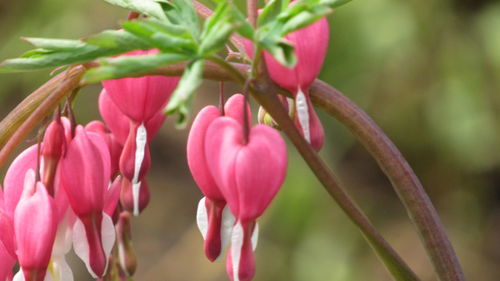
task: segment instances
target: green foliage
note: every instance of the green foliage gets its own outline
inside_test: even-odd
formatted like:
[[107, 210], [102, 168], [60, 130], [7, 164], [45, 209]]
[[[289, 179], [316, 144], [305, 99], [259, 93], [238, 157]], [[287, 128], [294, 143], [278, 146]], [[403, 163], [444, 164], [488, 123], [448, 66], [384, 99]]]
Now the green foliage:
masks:
[[[190, 61], [186, 70], [167, 110], [168, 113], [180, 112], [181, 122], [185, 120], [189, 102], [201, 83], [204, 61], [219, 52], [229, 41], [232, 34], [236, 33], [255, 42], [259, 50], [266, 50], [285, 66], [292, 66], [297, 62], [292, 47], [283, 37], [287, 34], [313, 22], [331, 12], [331, 8], [344, 3], [349, 0], [311, 1], [301, 1], [289, 6], [289, 1], [269, 1], [258, 19], [259, 25], [257, 31], [250, 25], [241, 11], [230, 1], [218, 1], [214, 13], [201, 25], [192, 0], [104, 0], [109, 3], [147, 16], [147, 18], [120, 23], [124, 30], [107, 30], [82, 40], [26, 38], [24, 39], [37, 48], [27, 52], [19, 58], [9, 59], [0, 64], [0, 72], [8, 72], [25, 71], [76, 64], [97, 60], [99, 66], [88, 71], [84, 78], [88, 82], [95, 82], [129, 76], [137, 76], [157, 67], [185, 61]], [[113, 57], [136, 49], [159, 49], [159, 53], [145, 56], [131, 56]]]

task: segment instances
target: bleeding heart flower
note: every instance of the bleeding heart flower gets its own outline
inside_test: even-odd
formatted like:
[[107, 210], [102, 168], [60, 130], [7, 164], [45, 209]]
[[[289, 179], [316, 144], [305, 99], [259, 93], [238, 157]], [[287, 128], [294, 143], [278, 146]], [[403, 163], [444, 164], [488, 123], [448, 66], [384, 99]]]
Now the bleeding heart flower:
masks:
[[45, 187], [41, 182], [35, 183], [35, 171], [29, 170], [26, 174], [23, 193], [14, 213], [14, 224], [16, 243], [17, 248], [16, 253], [21, 269], [13, 280], [41, 281], [45, 280], [47, 271], [51, 256], [57, 228], [57, 217], [53, 199], [49, 195]]
[[207, 131], [205, 139], [205, 152], [207, 164], [216, 183], [219, 187], [231, 210], [237, 219], [231, 235], [231, 251], [227, 262], [231, 279], [238, 281], [244, 281], [251, 280], [255, 272], [255, 264], [253, 256], [253, 250], [257, 242], [256, 219], [263, 213], [277, 193], [285, 178], [287, 162], [286, 144], [277, 131], [265, 125], [258, 125], [251, 128], [247, 139], [245, 138], [243, 125], [231, 118], [221, 117], [211, 123]]
[[[131, 120], [128, 136], [124, 144], [124, 148], [120, 160], [120, 169], [122, 174], [133, 184], [134, 206], [138, 206], [138, 204], [141, 182], [150, 165], [150, 158], [148, 144], [148, 140], [158, 129], [164, 119], [156, 117], [166, 105], [170, 96], [177, 85], [180, 77], [150, 76], [135, 78], [124, 78], [104, 81], [102, 83], [106, 93], [102, 99], [103, 118], [108, 119], [111, 126], [123, 131], [123, 118], [105, 117], [109, 108], [114, 105], [105, 99], [107, 94], [119, 110]], [[158, 50], [140, 50], [128, 53], [126, 55], [145, 55], [158, 52]], [[139, 209], [135, 208], [133, 214], [139, 215]], [[148, 122], [152, 122], [149, 129]]]
[[324, 131], [320, 121], [311, 103], [309, 96], [309, 88], [319, 74], [324, 61], [328, 46], [329, 34], [329, 29], [327, 19], [323, 18], [318, 21], [310, 25], [289, 34], [285, 37], [295, 48], [295, 53], [297, 57], [297, 62], [296, 66], [292, 68], [288, 68], [282, 65], [273, 58], [269, 53], [265, 52], [264, 55], [268, 72], [272, 80], [282, 87], [290, 91], [294, 95], [296, 112], [295, 117], [295, 122], [306, 140], [319, 152], [324, 142]]
[[101, 277], [106, 273], [109, 255], [115, 239], [114, 227], [111, 218], [104, 212], [105, 204], [105, 196], [110, 180], [110, 156], [107, 145], [101, 136], [91, 132], [87, 132], [79, 125], [76, 129], [75, 137], [68, 146], [66, 154], [60, 164], [60, 172], [61, 184], [65, 189], [71, 208], [78, 217], [73, 228], [73, 244], [75, 252], [85, 263], [89, 271], [94, 278]]
[[[205, 254], [210, 261], [216, 260], [222, 252], [225, 246], [229, 243], [231, 230], [234, 223], [234, 217], [226, 206], [226, 201], [210, 172], [205, 156], [205, 146], [206, 132], [209, 126], [213, 121], [222, 116], [222, 114], [215, 106], [205, 106], [198, 114], [193, 123], [188, 137], [187, 146], [187, 155], [188, 165], [195, 181], [205, 197], [200, 200], [197, 213], [197, 223], [201, 233], [205, 241], [204, 246]], [[244, 112], [245, 97], [240, 94], [235, 94], [229, 98], [224, 107], [224, 114], [243, 124], [244, 120]], [[247, 104], [247, 122], [251, 124], [251, 111]]]

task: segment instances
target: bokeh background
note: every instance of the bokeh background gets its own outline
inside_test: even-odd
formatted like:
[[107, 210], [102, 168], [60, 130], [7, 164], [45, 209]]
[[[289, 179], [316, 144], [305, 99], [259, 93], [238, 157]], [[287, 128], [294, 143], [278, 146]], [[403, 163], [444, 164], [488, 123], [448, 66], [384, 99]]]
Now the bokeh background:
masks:
[[[369, 1], [355, 0], [329, 16], [331, 31], [329, 52], [320, 77], [345, 93], [367, 111], [397, 145], [417, 173], [439, 212], [469, 280], [500, 281], [500, 2], [493, 0], [440, 0], [418, 1], [379, 0]], [[260, 220], [261, 228], [260, 244], [256, 253], [257, 269], [256, 281], [325, 281], [392, 280], [356, 229], [335, 204], [290, 145], [289, 150], [290, 159], [287, 180], [270, 208]], [[133, 224], [134, 244], [140, 259], [135, 281], [205, 281], [226, 280], [224, 260], [211, 264], [203, 256], [201, 236], [195, 226], [195, 214], [197, 203], [201, 196], [188, 171], [185, 156], [187, 130], [176, 130], [171, 117], [152, 144], [153, 165], [149, 177], [152, 198], [149, 208]], [[343, 181], [344, 185], [385, 236], [424, 280], [435, 280], [428, 260], [400, 202], [386, 179], [370, 156], [343, 126], [320, 112], [327, 134], [326, 144], [321, 154]], [[0, 5], [0, 59], [14, 57], [31, 48], [19, 37], [81, 38], [107, 28], [116, 28], [128, 12], [99, 0], [23, 0], [9, 1], [1, 0]], [[0, 116], [4, 116], [28, 94], [49, 79], [49, 70], [30, 73], [0, 75]], [[81, 91], [75, 105], [78, 120], [83, 123], [99, 118], [96, 102], [100, 87], [94, 84]], [[196, 100], [194, 112], [207, 103], [217, 104], [218, 84], [208, 81], [202, 88]], [[78, 281], [91, 280], [80, 262], [72, 254], [71, 261]], [[227, 93], [239, 91], [235, 85], [226, 84]]]

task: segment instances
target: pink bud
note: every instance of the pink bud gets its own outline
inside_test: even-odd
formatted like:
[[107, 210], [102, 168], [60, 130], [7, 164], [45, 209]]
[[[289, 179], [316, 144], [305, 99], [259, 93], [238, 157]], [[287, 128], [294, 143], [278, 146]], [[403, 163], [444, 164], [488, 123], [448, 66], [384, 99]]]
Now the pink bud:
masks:
[[288, 68], [283, 66], [272, 57], [269, 53], [265, 52], [264, 55], [268, 72], [272, 80], [282, 87], [290, 91], [294, 94], [296, 110], [296, 124], [300, 128], [303, 135], [317, 151], [323, 146], [324, 134], [322, 126], [311, 104], [309, 97], [309, 87], [318, 76], [324, 61], [328, 47], [329, 33], [328, 23], [325, 17], [318, 21], [308, 26], [289, 34], [285, 38], [295, 46], [295, 53], [297, 57], [297, 64], [292, 68]]
[[[137, 78], [125, 78], [103, 81], [103, 85], [109, 95], [119, 109], [132, 120], [139, 123], [149, 120], [158, 112], [162, 110], [168, 101], [179, 80], [179, 77], [153, 76], [145, 76]], [[133, 56], [153, 54], [158, 52], [158, 50], [139, 50], [125, 54]]]
[[23, 195], [15, 211], [14, 222], [15, 233], [17, 249], [17, 255], [21, 269], [24, 274], [25, 280], [30, 281], [42, 281], [44, 280], [51, 255], [57, 229], [56, 215], [55, 211], [54, 202], [48, 194], [45, 187], [39, 182], [35, 187], [33, 182], [27, 181], [23, 191]]
[[43, 158], [43, 171], [41, 172], [43, 175], [42, 182], [47, 189], [50, 195], [54, 196], [55, 192], [54, 182], [56, 174], [58, 164], [59, 160], [63, 153], [64, 149], [65, 141], [65, 137], [64, 128], [60, 118], [58, 118], [49, 124], [45, 132], [43, 144], [41, 150], [41, 155]]
[[138, 191], [138, 199], [136, 202], [134, 199], [134, 194], [133, 185], [130, 181], [123, 177], [121, 184], [120, 202], [123, 209], [128, 211], [132, 213], [136, 211], [140, 213], [146, 208], [149, 203], [150, 199], [150, 193], [148, 185], [146, 178], [143, 179], [140, 183], [140, 187]]

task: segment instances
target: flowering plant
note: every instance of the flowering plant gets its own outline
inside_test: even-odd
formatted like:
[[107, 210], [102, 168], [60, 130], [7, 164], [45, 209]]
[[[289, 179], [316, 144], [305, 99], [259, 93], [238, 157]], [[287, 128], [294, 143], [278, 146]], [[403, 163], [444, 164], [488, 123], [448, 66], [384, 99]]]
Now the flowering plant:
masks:
[[[458, 261], [434, 208], [413, 171], [392, 143], [371, 119], [341, 93], [317, 79], [327, 52], [329, 41], [329, 25], [326, 17], [348, 0], [267, 1], [259, 12], [258, 1], [248, 0], [246, 17], [232, 1], [217, 1], [213, 11], [197, 2], [188, 0], [105, 0], [112, 4], [130, 10], [129, 19], [121, 24], [122, 29], [105, 31], [81, 40], [26, 38], [36, 48], [18, 58], [5, 60], [0, 66], [0, 72], [26, 71], [54, 67], [66, 67], [63, 71], [31, 95], [0, 123], [0, 165], [4, 165], [8, 157], [28, 133], [38, 125], [44, 128], [37, 143], [18, 155], [8, 170], [0, 194], [0, 280], [73, 280], [72, 270], [65, 261], [66, 254], [72, 249], [85, 264], [90, 275], [97, 280], [125, 280], [133, 277], [140, 256], [136, 258], [131, 241], [131, 217], [140, 215], [150, 200], [147, 173], [151, 165], [151, 153], [149, 145], [168, 115], [177, 115], [179, 128], [187, 124], [192, 101], [204, 78], [240, 84], [242, 94], [235, 94], [226, 100], [222, 93], [219, 107], [208, 105], [197, 114], [191, 127], [187, 143], [187, 158], [190, 171], [204, 196], [199, 203], [196, 221], [204, 240], [204, 253], [211, 262], [226, 254], [228, 278], [235, 281], [253, 280], [256, 269], [254, 254], [259, 234], [258, 222], [282, 186], [287, 172], [287, 146], [279, 130], [288, 137], [331, 196], [360, 230], [379, 258], [396, 280], [420, 280], [412, 270], [381, 235], [343, 189], [334, 175], [317, 154], [325, 140], [324, 130], [314, 106], [322, 108], [348, 126], [374, 156], [392, 182], [420, 234], [440, 280], [464, 280]], [[95, 120], [84, 126], [76, 123], [72, 103], [79, 88], [101, 81], [103, 87], [98, 103], [103, 122]], [[260, 105], [259, 124], [253, 124], [249, 96]], [[53, 116], [47, 125], [43, 121], [46, 116]], [[13, 273], [16, 262], [20, 269]]]

